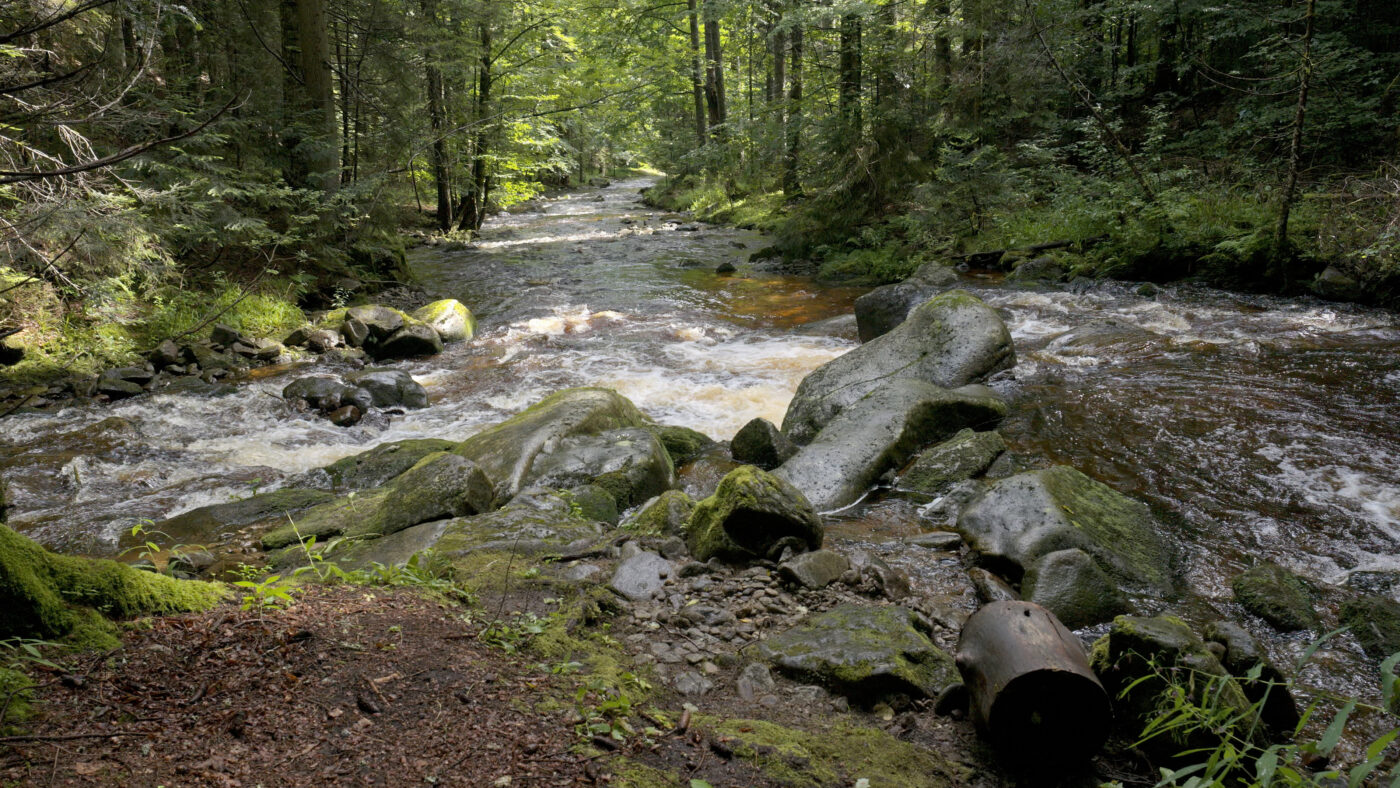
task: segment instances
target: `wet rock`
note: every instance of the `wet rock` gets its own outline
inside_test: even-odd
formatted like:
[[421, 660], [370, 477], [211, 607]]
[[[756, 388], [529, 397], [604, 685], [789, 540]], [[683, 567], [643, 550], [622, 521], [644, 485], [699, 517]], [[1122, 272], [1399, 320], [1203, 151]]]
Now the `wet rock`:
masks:
[[576, 435], [563, 438], [553, 447], [537, 456], [524, 480], [528, 485], [554, 489], [562, 489], [582, 484], [596, 484], [612, 494], [619, 508], [624, 509], [656, 496], [674, 486], [675, 476], [669, 455], [656, 437], [648, 430], [641, 428], [625, 428], [592, 435]]
[[841, 554], [828, 550], [818, 550], [800, 554], [781, 564], [778, 569], [780, 577], [790, 583], [810, 589], [821, 589], [834, 582], [851, 567], [849, 561]]
[[735, 274], [737, 270], [736, 265], [731, 261], [726, 261], [717, 266], [715, 270], [715, 273], [722, 276]]
[[341, 325], [341, 331], [348, 346], [357, 348], [365, 346], [370, 337], [370, 329], [364, 322], [352, 317], [347, 317]]
[[694, 510], [695, 502], [685, 492], [678, 490], [669, 490], [645, 503], [621, 524], [622, 529], [635, 533], [654, 536], [679, 535], [684, 533], [685, 525]]
[[1077, 629], [1113, 620], [1117, 615], [1131, 612], [1131, 607], [1112, 581], [1086, 552], [1073, 548], [1047, 554], [1027, 571], [1022, 583], [1022, 593], [1025, 599], [1048, 609], [1068, 628]]
[[[1224, 656], [1219, 658], [1223, 665], [1239, 682], [1249, 701], [1254, 704], [1263, 704], [1260, 713], [1261, 720], [1277, 735], [1291, 735], [1300, 721], [1300, 715], [1285, 676], [1267, 659], [1259, 642], [1239, 624], [1226, 621], [1217, 621], [1207, 626], [1204, 635], [1208, 645], [1216, 643], [1224, 647]], [[1257, 678], [1251, 679], [1249, 675], [1257, 673]]]
[[337, 332], [325, 329], [317, 329], [310, 332], [306, 337], [305, 345], [315, 353], [326, 353], [342, 344], [342, 336]]
[[1020, 594], [1003, 579], [986, 569], [978, 567], [968, 570], [968, 574], [979, 602], [986, 604], [1003, 601], [1017, 601], [1021, 599]]
[[329, 420], [337, 426], [344, 427], [348, 427], [359, 423], [363, 416], [362, 410], [358, 407], [352, 404], [343, 406], [334, 410], [328, 414]]
[[765, 419], [755, 418], [744, 425], [735, 435], [731, 441], [730, 448], [731, 455], [736, 462], [756, 466], [764, 470], [772, 470], [788, 460], [797, 452], [797, 446], [787, 439], [775, 425]]
[[1134, 290], [1135, 294], [1145, 298], [1155, 298], [1161, 290], [1158, 286], [1151, 282], [1147, 282], [1140, 285]]
[[1333, 265], [1329, 265], [1321, 272], [1317, 276], [1310, 286], [1313, 293], [1324, 299], [1336, 301], [1361, 301], [1367, 296], [1367, 292], [1355, 278]]
[[993, 427], [1008, 412], [1005, 402], [987, 387], [976, 385], [950, 390], [915, 379], [897, 378], [884, 380], [871, 393], [849, 405], [827, 423], [811, 441], [773, 473], [798, 487], [819, 511], [832, 511], [858, 501], [885, 472], [900, 467], [921, 447], [946, 438], [969, 426]]
[[1366, 654], [1375, 660], [1382, 660], [1395, 653], [1400, 652], [1400, 602], [1382, 596], [1363, 596], [1348, 600], [1341, 606], [1339, 620], [1342, 625], [1350, 627]]
[[610, 582], [610, 587], [621, 595], [634, 602], [650, 600], [662, 591], [666, 579], [671, 573], [673, 568], [671, 563], [655, 553], [641, 552], [619, 563]]
[[[375, 305], [356, 306], [345, 310], [339, 323], [354, 320], [367, 328], [368, 332], [367, 343], [381, 343], [405, 326], [404, 314], [389, 307]], [[326, 318], [328, 323], [334, 323], [335, 312]]]
[[736, 692], [744, 701], [752, 703], [762, 696], [773, 694], [776, 690], [776, 683], [767, 664], [755, 662], [747, 665], [741, 672], [736, 681]]
[[97, 381], [96, 392], [104, 395], [113, 400], [119, 400], [139, 395], [145, 393], [145, 389], [139, 384], [116, 377], [108, 377], [104, 376]]
[[951, 438], [925, 450], [897, 481], [895, 488], [914, 499], [925, 503], [947, 492], [954, 484], [983, 474], [1007, 448], [1000, 434], [992, 431], [977, 432], [969, 428], [960, 431]]
[[716, 444], [714, 440], [695, 430], [679, 426], [652, 426], [647, 428], [656, 435], [671, 457], [674, 466], [678, 468], [696, 458], [702, 452]]
[[498, 498], [507, 500], [517, 494], [532, 477], [532, 469], [540, 455], [566, 438], [579, 435], [596, 435], [610, 430], [644, 426], [646, 420], [630, 401], [613, 391], [599, 388], [576, 388], [555, 393], [509, 420], [474, 435], [461, 443], [454, 451], [477, 462], [488, 475], [496, 481]]
[[962, 512], [957, 525], [982, 560], [1015, 577], [1050, 553], [1071, 548], [1083, 549], [1125, 591], [1156, 597], [1170, 596], [1176, 589], [1171, 569], [1176, 555], [1160, 534], [1162, 528], [1145, 504], [1125, 496], [1065, 465], [1044, 470], [1027, 472], [995, 482]]
[[908, 279], [902, 282], [877, 288], [855, 300], [854, 309], [859, 338], [863, 342], [868, 342], [891, 331], [905, 321], [913, 308], [945, 290], [954, 286], [958, 281], [957, 273], [952, 269], [937, 263], [928, 263], [921, 267]]
[[1020, 261], [1007, 276], [1007, 280], [1017, 282], [1063, 282], [1067, 276], [1067, 272], [1063, 264], [1048, 255]]
[[713, 495], [722, 479], [742, 465], [733, 460], [728, 451], [721, 447], [713, 447], [694, 459], [684, 467], [679, 469], [678, 482], [680, 488], [694, 499], [702, 499]]
[[811, 441], [837, 414], [893, 378], [911, 378], [947, 388], [956, 388], [980, 380], [1015, 363], [1010, 334], [997, 313], [978, 299], [958, 289], [938, 296], [917, 307], [905, 322], [892, 331], [834, 359], [807, 376], [799, 386], [783, 420], [783, 433], [800, 446]]
[[446, 299], [433, 302], [420, 308], [413, 313], [414, 318], [431, 327], [439, 336], [444, 343], [450, 343], [472, 339], [476, 330], [476, 321], [470, 310], [466, 306], [454, 299]]
[[948, 551], [955, 550], [962, 545], [962, 535], [949, 531], [933, 531], [915, 536], [907, 537], [903, 541], [907, 544], [937, 551]]
[[891, 566], [877, 555], [866, 550], [854, 550], [849, 553], [848, 560], [859, 578], [858, 582], [866, 590], [894, 601], [902, 600], [910, 595], [911, 588], [907, 574]]
[[1259, 616], [1282, 632], [1319, 628], [1320, 623], [1313, 607], [1312, 592], [1303, 580], [1277, 564], [1266, 562], [1257, 565], [1232, 579], [1231, 586], [1236, 598], [1245, 609]]
[[952, 658], [932, 643], [917, 627], [918, 617], [906, 608], [844, 604], [812, 617], [793, 628], [770, 637], [756, 647], [759, 655], [785, 673], [799, 680], [815, 681], [847, 696], [854, 704], [868, 707], [897, 694], [913, 698], [936, 697], [944, 688], [958, 681]]
[[314, 408], [328, 412], [333, 411], [341, 407], [343, 401], [353, 393], [354, 389], [338, 378], [325, 375], [316, 375], [297, 379], [283, 388], [282, 395], [284, 399], [304, 401]]
[[718, 556], [727, 560], [743, 561], [769, 557], [783, 546], [784, 540], [793, 539], [803, 548], [813, 551], [821, 546], [823, 534], [821, 522], [812, 506], [801, 492], [787, 482], [752, 466], [742, 466], [729, 474], [721, 481], [715, 494], [697, 504], [686, 526], [687, 542], [693, 556], [701, 562]]
[[370, 369], [351, 374], [347, 378], [350, 385], [366, 390], [371, 396], [373, 407], [386, 407], [401, 406], [409, 408], [420, 408], [428, 406], [427, 391], [406, 372], [399, 370]]
[[255, 358], [261, 361], [270, 363], [276, 361], [286, 353], [286, 349], [281, 343], [270, 341], [264, 341], [260, 340], [256, 347]]
[[333, 487], [356, 490], [380, 486], [411, 468], [427, 455], [453, 449], [457, 444], [451, 441], [435, 439], [409, 439], [380, 445], [368, 451], [339, 460], [323, 469], [328, 475]]
[[370, 347], [370, 353], [377, 360], [407, 359], [438, 354], [443, 350], [443, 341], [435, 330], [429, 326], [418, 322], [402, 327], [386, 339]]

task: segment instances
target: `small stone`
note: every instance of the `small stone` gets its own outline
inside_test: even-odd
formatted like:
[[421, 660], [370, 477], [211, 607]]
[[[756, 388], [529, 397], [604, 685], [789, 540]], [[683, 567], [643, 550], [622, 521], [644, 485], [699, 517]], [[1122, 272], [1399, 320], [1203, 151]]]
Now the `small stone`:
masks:
[[361, 419], [363, 415], [360, 409], [353, 405], [346, 405], [335, 410], [329, 414], [330, 421], [337, 426], [344, 427], [352, 426], [358, 423]]
[[760, 663], [752, 663], [744, 668], [736, 682], [736, 691], [743, 700], [752, 702], [760, 696], [772, 693], [777, 686], [767, 665]]
[[904, 540], [907, 544], [933, 550], [948, 551], [957, 549], [962, 543], [962, 537], [955, 532], [943, 531], [934, 531], [909, 537]]
[[[849, 561], [838, 553], [828, 550], [819, 550], [800, 554], [779, 566], [779, 576], [788, 582], [810, 589], [818, 589], [823, 588], [840, 578], [850, 567]], [[775, 599], [779, 594], [773, 589], [767, 589], [764, 593]]]
[[673, 681], [673, 685], [678, 692], [686, 696], [699, 696], [709, 693], [714, 687], [714, 683], [696, 671], [686, 670], [677, 675]]

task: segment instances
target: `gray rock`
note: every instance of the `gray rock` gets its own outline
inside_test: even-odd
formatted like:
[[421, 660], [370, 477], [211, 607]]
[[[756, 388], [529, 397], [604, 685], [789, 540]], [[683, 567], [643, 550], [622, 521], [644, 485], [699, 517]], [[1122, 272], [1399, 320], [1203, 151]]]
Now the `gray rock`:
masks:
[[259, 524], [278, 525], [284, 524], [289, 516], [334, 499], [334, 494], [322, 490], [300, 489], [283, 489], [248, 497], [235, 501], [197, 508], [158, 522], [154, 528], [166, 534], [173, 542], [191, 544], [213, 542], [221, 533], [237, 528]]
[[904, 694], [914, 698], [936, 697], [945, 687], [959, 680], [951, 657], [932, 643], [916, 626], [919, 618], [906, 608], [843, 604], [758, 644], [758, 653], [784, 673], [800, 680], [815, 681], [849, 697], [856, 704], [868, 707], [892, 694]]
[[382, 342], [401, 329], [405, 324], [402, 313], [387, 307], [376, 305], [368, 305], [349, 308], [345, 312], [344, 321], [354, 320], [368, 329], [368, 340], [375, 343]]
[[[1263, 704], [1260, 713], [1261, 720], [1278, 734], [1291, 735], [1300, 721], [1300, 715], [1286, 678], [1268, 659], [1258, 641], [1241, 626], [1233, 622], [1217, 621], [1207, 626], [1204, 635], [1208, 643], [1217, 643], [1224, 647], [1224, 656], [1220, 658], [1224, 666], [1239, 682], [1250, 702], [1254, 704]], [[1250, 675], [1257, 672], [1257, 679], [1249, 679]]]
[[893, 378], [910, 378], [953, 389], [980, 380], [1015, 363], [1010, 334], [997, 313], [978, 299], [958, 289], [936, 297], [916, 308], [901, 326], [823, 365], [803, 380], [789, 406], [782, 426], [784, 434], [800, 446], [811, 441], [838, 413]]
[[1320, 628], [1320, 622], [1313, 606], [1312, 592], [1302, 579], [1277, 564], [1263, 562], [1234, 577], [1231, 584], [1235, 597], [1246, 610], [1259, 616], [1282, 632]]
[[1358, 280], [1333, 265], [1329, 265], [1321, 272], [1317, 276], [1311, 285], [1312, 291], [1321, 298], [1336, 301], [1359, 301], [1365, 298], [1366, 292]]
[[1006, 581], [984, 568], [974, 567], [968, 573], [978, 600], [983, 604], [1002, 601], [1018, 601], [1022, 598]]
[[938, 263], [928, 263], [903, 282], [876, 288], [855, 300], [854, 313], [859, 337], [862, 342], [868, 342], [892, 330], [905, 321], [913, 308], [941, 292], [956, 285], [958, 277], [954, 270]]
[[934, 531], [905, 538], [903, 541], [907, 544], [937, 551], [949, 551], [954, 550], [961, 546], [963, 540], [960, 534], [948, 531]]
[[810, 502], [791, 484], [753, 466], [742, 466], [723, 478], [714, 495], [697, 504], [686, 526], [687, 543], [693, 556], [701, 562], [715, 557], [738, 561], [777, 556], [787, 543], [794, 542], [804, 549], [813, 550], [822, 546], [823, 526]]
[[948, 439], [924, 451], [897, 481], [896, 488], [914, 499], [924, 503], [947, 492], [954, 484], [983, 474], [1006, 449], [1005, 441], [995, 431], [977, 432], [967, 428]]
[[672, 564], [655, 553], [642, 552], [621, 562], [617, 568], [610, 582], [610, 587], [633, 602], [645, 601], [653, 598], [662, 590], [666, 578], [672, 571]]
[[692, 670], [687, 670], [679, 673], [672, 681], [673, 687], [681, 694], [687, 696], [698, 696], [705, 695], [714, 689], [714, 683], [697, 672]]
[[574, 487], [566, 491], [566, 495], [577, 508], [579, 515], [587, 519], [614, 525], [618, 524], [620, 516], [615, 498], [608, 490], [593, 484], [587, 484]]
[[326, 353], [342, 344], [342, 336], [337, 332], [325, 329], [317, 329], [312, 331], [307, 335], [305, 345], [316, 353]]
[[788, 582], [811, 589], [821, 589], [834, 582], [850, 568], [850, 563], [844, 556], [829, 550], [819, 550], [800, 554], [780, 565], [778, 570], [781, 577]]
[[370, 369], [354, 373], [346, 377], [348, 381], [353, 386], [364, 389], [371, 395], [373, 406], [382, 408], [402, 405], [409, 408], [420, 408], [428, 406], [427, 391], [406, 372], [399, 370]]
[[405, 359], [438, 354], [443, 350], [443, 341], [436, 331], [429, 326], [419, 323], [406, 325], [395, 332], [388, 338], [370, 347], [371, 355], [378, 360]]
[[364, 322], [352, 317], [347, 317], [340, 328], [347, 345], [358, 348], [364, 346], [370, 337], [370, 329]]
[[1067, 272], [1063, 264], [1051, 256], [1042, 256], [1022, 261], [1006, 276], [1009, 281], [1022, 282], [1060, 282], [1066, 280]]
[[654, 434], [644, 428], [625, 428], [592, 435], [577, 435], [564, 438], [538, 455], [524, 481], [531, 486], [558, 489], [594, 483], [612, 494], [619, 508], [625, 509], [659, 495], [675, 485], [675, 476], [670, 456]]
[[772, 470], [786, 461], [797, 452], [797, 447], [783, 435], [777, 427], [765, 419], [755, 418], [744, 425], [735, 435], [731, 441], [730, 448], [731, 456], [739, 463], [753, 465], [766, 470]]
[[917, 379], [895, 378], [883, 380], [870, 394], [848, 405], [774, 474], [801, 489], [818, 511], [832, 511], [858, 501], [885, 472], [900, 467], [923, 446], [948, 438], [967, 426], [992, 427], [1007, 413], [1006, 403], [986, 386], [975, 385], [949, 390]]
[[410, 439], [380, 445], [368, 451], [342, 459], [322, 469], [328, 476], [333, 487], [355, 490], [377, 487], [410, 469], [427, 455], [453, 449], [457, 443], [438, 439]]
[[180, 363], [181, 357], [179, 346], [169, 338], [161, 342], [147, 356], [148, 360], [158, 368], [162, 368]]
[[335, 409], [326, 416], [334, 425], [342, 427], [348, 427], [359, 423], [363, 416], [363, 411], [354, 404], [350, 404]]
[[1073, 548], [1047, 554], [1027, 571], [1022, 583], [1022, 593], [1026, 599], [1048, 609], [1069, 629], [1077, 629], [1113, 620], [1116, 615], [1132, 612], [1129, 603], [1090, 555], [1079, 549]]
[[112, 400], [120, 400], [145, 393], [145, 389], [139, 384], [116, 377], [103, 377], [98, 380], [96, 388], [97, 393], [105, 395]]
[[342, 404], [354, 391], [354, 387], [348, 385], [338, 378], [324, 375], [316, 375], [297, 379], [283, 388], [282, 395], [284, 399], [305, 401], [314, 408], [328, 412], [338, 409]]
[[581, 563], [567, 568], [563, 574], [564, 579], [569, 581], [582, 583], [587, 582], [595, 582], [601, 579], [603, 571], [599, 566], [593, 564]]
[[850, 566], [857, 574], [862, 585], [891, 600], [898, 601], [910, 595], [911, 587], [907, 575], [891, 566], [877, 555], [865, 550], [854, 550], [849, 553]]
[[776, 689], [776, 683], [767, 664], [754, 662], [747, 665], [741, 672], [736, 682], [736, 692], [744, 701], [752, 703], [762, 696], [773, 694]]
[[235, 329], [229, 326], [222, 324], [217, 324], [211, 329], [210, 339], [211, 343], [217, 344], [226, 347], [230, 347], [235, 344], [243, 341], [242, 335]]
[[1129, 498], [1065, 465], [1024, 473], [995, 482], [962, 512], [957, 526], [982, 559], [1019, 573], [1038, 562], [1045, 554], [1077, 547], [1092, 556], [1097, 564], [1128, 592], [1161, 598], [1175, 593], [1174, 551], [1160, 533], [1161, 527], [1145, 504]]

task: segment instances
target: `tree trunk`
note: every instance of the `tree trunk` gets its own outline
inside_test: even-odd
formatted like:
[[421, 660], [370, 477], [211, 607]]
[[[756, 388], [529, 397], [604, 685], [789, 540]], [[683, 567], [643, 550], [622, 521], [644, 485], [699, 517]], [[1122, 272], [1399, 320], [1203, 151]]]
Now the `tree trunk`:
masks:
[[688, 0], [688, 14], [691, 52], [692, 82], [696, 128], [698, 144], [702, 147], [707, 140], [708, 127], [706, 121], [704, 71], [702, 61], [703, 56], [700, 45], [699, 16], [696, 0]]
[[463, 207], [458, 229], [474, 233], [479, 231], [483, 225], [489, 199], [490, 179], [488, 174], [489, 134], [490, 124], [486, 122], [490, 111], [491, 93], [494, 81], [492, 55], [492, 30], [490, 21], [485, 21], [479, 25], [481, 55], [478, 70], [478, 86], [476, 100], [476, 118], [479, 124], [475, 138], [472, 162], [472, 181], [469, 189], [463, 196]]
[[791, 34], [790, 59], [790, 78], [791, 86], [788, 97], [788, 117], [786, 125], [787, 146], [782, 187], [786, 197], [791, 198], [801, 194], [801, 187], [798, 173], [803, 119], [802, 95], [803, 87], [803, 31], [801, 27], [794, 27]]
[[[430, 45], [425, 52], [428, 112], [432, 139], [430, 149], [430, 157], [437, 197], [436, 204], [436, 216], [439, 229], [445, 233], [451, 228], [453, 218], [450, 181], [445, 138], [444, 97], [441, 71], [436, 64], [436, 54]], [[427, 25], [435, 26], [437, 22], [437, 0], [422, 0], [422, 10]]]
[[326, 15], [326, 0], [295, 0], [299, 50], [299, 64], [303, 86], [303, 105], [311, 137], [298, 146], [306, 166], [307, 186], [333, 192], [340, 184], [337, 150], [336, 108]]
[[1281, 198], [1276, 232], [1274, 261], [1281, 271], [1286, 271], [1285, 261], [1289, 252], [1288, 232], [1292, 206], [1295, 200], [1301, 159], [1303, 135], [1313, 68], [1311, 49], [1315, 24], [1315, 0], [1307, 0], [1304, 37], [1302, 43], [1300, 80], [1290, 145], [1289, 165]]
[[858, 15], [850, 14], [843, 17], [840, 31], [839, 78], [838, 107], [846, 142], [855, 142], [859, 138], [862, 125], [861, 108], [862, 80], [861, 21]]
[[982, 606], [964, 625], [958, 642], [956, 663], [968, 689], [972, 717], [978, 729], [998, 746], [1028, 754], [1032, 761], [1086, 759], [1100, 748], [1107, 736], [1112, 715], [1109, 697], [1090, 667], [1080, 641], [1045, 608], [1028, 602], [1002, 601]]
[[706, 78], [705, 91], [709, 117], [709, 124], [711, 132], [726, 121], [726, 114], [720, 25], [714, 0], [704, 0], [704, 33], [706, 64]]

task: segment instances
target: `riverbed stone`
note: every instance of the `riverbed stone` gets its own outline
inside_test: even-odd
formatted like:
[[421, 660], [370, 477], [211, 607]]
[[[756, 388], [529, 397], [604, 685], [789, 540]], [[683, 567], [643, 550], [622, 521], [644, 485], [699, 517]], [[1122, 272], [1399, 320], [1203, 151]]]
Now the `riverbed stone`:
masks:
[[424, 457], [430, 454], [455, 448], [456, 442], [438, 439], [408, 439], [379, 445], [369, 451], [343, 458], [322, 469], [327, 473], [333, 486], [338, 489], [365, 489], [379, 486], [410, 469]]
[[693, 460], [708, 448], [715, 446], [716, 441], [700, 432], [683, 426], [661, 425], [662, 426], [646, 426], [661, 442], [671, 457], [673, 465], [678, 469], [683, 465]]
[[773, 557], [786, 545], [795, 545], [801, 549], [814, 550], [821, 547], [823, 535], [822, 524], [814, 508], [802, 493], [786, 481], [753, 466], [742, 466], [724, 477], [714, 494], [697, 504], [686, 526], [687, 545], [695, 558], [702, 562], [717, 557], [734, 562]]
[[386, 339], [369, 347], [370, 354], [377, 360], [387, 360], [406, 359], [437, 354], [443, 351], [443, 341], [434, 329], [424, 324], [415, 322], [404, 326], [396, 331]]
[[335, 494], [323, 490], [305, 489], [283, 489], [251, 496], [238, 500], [197, 508], [155, 523], [153, 528], [167, 534], [174, 542], [190, 544], [214, 541], [222, 532], [259, 523], [274, 525], [284, 524], [288, 518], [314, 506], [334, 500]]
[[234, 328], [224, 324], [215, 324], [210, 333], [210, 342], [227, 348], [244, 341], [240, 332]]
[[181, 355], [179, 347], [175, 342], [169, 339], [164, 339], [147, 356], [148, 360], [158, 369], [162, 369], [168, 366], [177, 365], [181, 363]]
[[445, 299], [430, 303], [413, 312], [412, 316], [435, 330], [445, 344], [473, 339], [476, 331], [476, 321], [470, 310], [462, 303], [454, 299]]
[[1236, 576], [1230, 583], [1235, 597], [1246, 610], [1259, 616], [1279, 630], [1285, 632], [1320, 628], [1320, 622], [1313, 605], [1312, 592], [1301, 578], [1284, 568], [1271, 562], [1263, 562]]
[[1132, 612], [1129, 602], [1118, 590], [1114, 583], [1088, 553], [1076, 548], [1051, 552], [1044, 556], [1026, 572], [1022, 585], [1022, 594], [1025, 599], [1048, 609], [1070, 629], [1078, 629], [1113, 620], [1117, 615]]
[[830, 550], [817, 550], [800, 554], [779, 565], [778, 571], [780, 577], [789, 583], [811, 589], [821, 589], [836, 581], [850, 568], [850, 562], [842, 555]]
[[959, 680], [951, 657], [936, 646], [918, 626], [919, 618], [911, 611], [899, 606], [879, 607], [847, 603], [812, 617], [790, 630], [771, 636], [757, 646], [757, 654], [794, 679], [816, 682], [848, 697], [855, 704], [868, 707], [899, 694], [915, 699], [936, 697], [943, 689]]
[[1006, 278], [1010, 282], [1061, 282], [1065, 280], [1067, 273], [1064, 265], [1058, 260], [1051, 256], [1040, 256], [1018, 262]]
[[612, 390], [599, 388], [577, 388], [556, 392], [515, 416], [468, 438], [457, 446], [454, 452], [475, 461], [497, 484], [498, 503], [511, 498], [534, 478], [533, 466], [541, 455], [554, 449], [566, 438], [582, 435], [596, 435], [612, 430], [646, 426], [646, 419], [629, 400]]
[[449, 523], [437, 545], [439, 552], [449, 557], [459, 557], [475, 553], [512, 553], [524, 555], [559, 554], [584, 551], [603, 543], [606, 538], [607, 526], [584, 518], [573, 510], [572, 502], [560, 494], [546, 491], [532, 491], [521, 494], [501, 509], [480, 515], [453, 519]]
[[1067, 466], [1060, 466], [1018, 474], [995, 482], [965, 508], [958, 519], [958, 530], [964, 533], [982, 561], [1015, 577], [1050, 553], [1075, 547], [1084, 551], [1127, 593], [1161, 598], [1172, 595], [1176, 589], [1172, 569], [1175, 562], [1174, 550], [1161, 534], [1162, 527], [1144, 503], [1131, 499]]
[[983, 604], [1004, 601], [1019, 601], [1022, 597], [1012, 586], [999, 576], [982, 567], [974, 567], [968, 570], [968, 574], [978, 601]]
[[356, 348], [362, 347], [370, 340], [370, 328], [363, 322], [353, 317], [347, 317], [342, 323], [340, 329], [347, 345]]
[[920, 380], [895, 378], [886, 380], [866, 396], [842, 410], [812, 440], [773, 473], [796, 486], [820, 512], [836, 510], [858, 501], [883, 474], [899, 467], [924, 446], [945, 439], [970, 426], [993, 427], [1007, 414], [1006, 402], [985, 386], [969, 385], [952, 391]]
[[369, 369], [347, 375], [349, 385], [366, 390], [371, 395], [373, 407], [386, 407], [401, 406], [409, 408], [419, 408], [426, 407], [428, 403], [427, 393], [423, 386], [415, 381], [412, 376], [403, 370]]
[[670, 576], [673, 568], [670, 562], [655, 553], [642, 551], [621, 562], [616, 569], [610, 582], [610, 587], [630, 601], [639, 602], [654, 598], [664, 587], [666, 578]]
[[613, 494], [601, 486], [589, 483], [570, 488], [563, 493], [572, 503], [578, 514], [586, 519], [617, 526], [620, 518], [620, 512]]
[[364, 342], [371, 343], [382, 342], [406, 325], [405, 315], [398, 310], [379, 305], [364, 305], [331, 312], [327, 317], [325, 323], [338, 329], [345, 321], [353, 320], [368, 328], [368, 339]]
[[956, 285], [959, 279], [955, 270], [935, 262], [923, 265], [910, 277], [903, 282], [879, 287], [856, 299], [854, 303], [854, 312], [859, 338], [862, 342], [868, 342], [887, 333], [905, 321], [912, 309], [937, 294]]
[[145, 389], [139, 384], [116, 377], [109, 377], [103, 376], [98, 381], [96, 388], [97, 393], [105, 395], [112, 400], [120, 400], [139, 395], [145, 393]]
[[656, 437], [648, 430], [641, 428], [625, 428], [592, 435], [575, 435], [563, 438], [537, 456], [524, 480], [530, 486], [561, 489], [583, 484], [595, 484], [609, 491], [620, 509], [625, 509], [656, 496], [675, 485], [675, 476], [669, 455]]
[[853, 404], [892, 378], [909, 378], [952, 389], [979, 381], [1014, 364], [1014, 352], [1009, 331], [995, 310], [963, 290], [951, 290], [919, 305], [899, 327], [819, 367], [801, 382], [789, 406], [782, 425], [783, 433], [800, 446], [812, 441], [819, 431], [844, 409]]
[[762, 418], [755, 418], [745, 424], [731, 440], [730, 449], [731, 455], [736, 462], [755, 466], [767, 470], [772, 470], [788, 460], [797, 452], [797, 447], [783, 435], [777, 426]]
[[982, 475], [1007, 448], [1004, 439], [995, 431], [976, 431], [967, 427], [952, 437], [922, 452], [909, 468], [896, 482], [896, 489], [906, 496], [922, 503], [944, 494], [956, 483]]
[[304, 401], [314, 408], [328, 412], [338, 409], [355, 389], [337, 377], [326, 375], [312, 375], [295, 380], [283, 388], [282, 397], [287, 400], [299, 400]]
[[331, 411], [327, 416], [328, 420], [337, 426], [344, 427], [349, 427], [359, 423], [363, 416], [364, 412], [361, 408], [353, 404], [342, 406]]
[[1339, 617], [1341, 625], [1350, 627], [1366, 654], [1373, 659], [1382, 660], [1400, 651], [1400, 603], [1390, 598], [1374, 595], [1368, 595], [1349, 599], [1342, 604]]
[[686, 524], [695, 508], [695, 501], [682, 490], [668, 490], [647, 501], [623, 521], [620, 527], [625, 530], [647, 536], [667, 536], [684, 534]]

